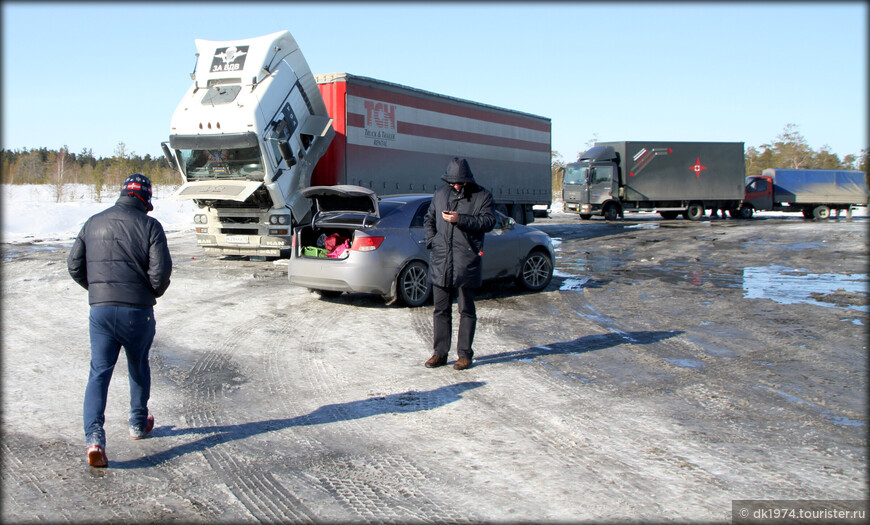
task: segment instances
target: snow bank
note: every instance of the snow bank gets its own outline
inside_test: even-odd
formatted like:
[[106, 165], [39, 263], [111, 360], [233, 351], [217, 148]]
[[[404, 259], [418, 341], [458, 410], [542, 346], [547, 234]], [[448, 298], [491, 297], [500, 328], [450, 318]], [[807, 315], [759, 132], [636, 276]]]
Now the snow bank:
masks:
[[[73, 240], [86, 220], [91, 216], [113, 205], [120, 191], [104, 191], [98, 199], [93, 186], [77, 184], [64, 185], [61, 202], [56, 202], [56, 187], [52, 185], [3, 185], [0, 206], [2, 210], [2, 241], [8, 243], [32, 242], [43, 240]], [[150, 214], [161, 222], [167, 232], [184, 230], [193, 228], [192, 219], [195, 207], [191, 201], [181, 201], [167, 200], [175, 188], [159, 187], [151, 201], [155, 209]]]

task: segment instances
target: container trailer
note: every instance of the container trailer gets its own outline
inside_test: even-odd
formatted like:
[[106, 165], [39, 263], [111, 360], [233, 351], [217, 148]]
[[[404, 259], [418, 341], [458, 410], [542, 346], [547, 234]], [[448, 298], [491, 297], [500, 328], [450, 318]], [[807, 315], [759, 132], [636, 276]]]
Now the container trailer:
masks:
[[314, 185], [350, 184], [367, 187], [382, 195], [434, 191], [452, 157], [467, 157], [478, 182], [492, 191], [497, 207], [522, 223], [533, 220], [533, 205], [549, 205], [551, 198], [550, 153], [550, 119], [346, 73], [314, 76], [291, 34], [285, 31], [246, 40], [230, 41], [196, 40], [198, 60], [192, 75], [194, 81], [172, 116], [169, 140], [163, 144], [164, 155], [180, 173], [183, 183], [172, 198], [192, 199], [199, 209], [194, 216], [197, 241], [205, 253], [279, 258], [290, 253], [293, 226], [310, 221], [312, 207], [299, 190]]
[[827, 219], [833, 210], [836, 215], [844, 209], [849, 217], [855, 207], [868, 205], [868, 191], [867, 174], [860, 171], [797, 169], [779, 169], [769, 168], [762, 171], [762, 175], [747, 177], [744, 202], [740, 209], [741, 218], [751, 218], [756, 211], [770, 211], [801, 212], [805, 218]]
[[563, 177], [563, 199], [565, 212], [578, 213], [582, 219], [588, 219], [595, 215], [601, 215], [608, 220], [615, 220], [627, 211], [657, 211], [664, 219], [675, 219], [681, 214], [689, 220], [698, 220], [704, 217], [706, 209], [715, 208], [728, 210], [736, 215], [744, 196], [744, 143], [622, 141], [618, 142], [600, 142], [581, 155], [577, 162], [567, 165]]

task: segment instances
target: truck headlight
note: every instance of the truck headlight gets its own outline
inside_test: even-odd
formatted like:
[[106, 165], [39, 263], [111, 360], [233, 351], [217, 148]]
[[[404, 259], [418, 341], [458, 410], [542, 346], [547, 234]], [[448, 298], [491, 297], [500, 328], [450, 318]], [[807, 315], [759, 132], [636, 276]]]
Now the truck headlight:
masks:
[[194, 217], [194, 222], [197, 224], [206, 224], [208, 221], [207, 216], [203, 214], [196, 214]]
[[286, 225], [290, 223], [290, 215], [272, 215], [269, 219], [270, 224], [277, 225]]

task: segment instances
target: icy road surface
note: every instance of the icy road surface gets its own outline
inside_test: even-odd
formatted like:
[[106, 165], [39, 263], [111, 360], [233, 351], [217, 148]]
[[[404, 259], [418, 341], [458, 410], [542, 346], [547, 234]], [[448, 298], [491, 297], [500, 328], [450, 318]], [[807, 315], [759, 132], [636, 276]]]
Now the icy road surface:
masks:
[[469, 521], [730, 521], [732, 499], [867, 499], [867, 217], [816, 222], [797, 217], [665, 222], [652, 215], [630, 215], [614, 224], [559, 215], [536, 223], [557, 242], [557, 274], [547, 291], [529, 295], [508, 284], [485, 287], [479, 300], [475, 367], [463, 372], [422, 367], [431, 349], [431, 308], [387, 307], [379, 298], [352, 294], [326, 300], [286, 282], [286, 261], [257, 262], [201, 255], [191, 232], [169, 233], [175, 265], [171, 286], [156, 308], [158, 334], [152, 351], [153, 385], [151, 408], [158, 424], [149, 440], [128, 440], [126, 361], [121, 357], [111, 386], [107, 417], [109, 469], [90, 469], [85, 462], [81, 414], [89, 357], [86, 294], [66, 274], [68, 242], [38, 241], [3, 245], [2, 330], [2, 521], [140, 521], [229, 522], [252, 521], [422, 522]]

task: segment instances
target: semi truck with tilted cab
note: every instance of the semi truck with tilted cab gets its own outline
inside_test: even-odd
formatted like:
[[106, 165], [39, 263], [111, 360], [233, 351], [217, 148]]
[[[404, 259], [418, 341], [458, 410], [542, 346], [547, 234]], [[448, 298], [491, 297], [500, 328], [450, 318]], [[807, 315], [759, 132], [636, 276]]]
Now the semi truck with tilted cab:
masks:
[[522, 224], [532, 221], [534, 206], [551, 204], [550, 145], [551, 119], [461, 99], [348, 73], [313, 75], [290, 32], [285, 31], [237, 42], [196, 40], [198, 62], [193, 73], [194, 81], [172, 116], [169, 140], [163, 144], [164, 154], [180, 172], [183, 183], [172, 198], [192, 199], [199, 209], [194, 216], [197, 241], [205, 253], [265, 257], [289, 256], [293, 227], [311, 220], [311, 204], [299, 191], [307, 186], [348, 184], [368, 187], [380, 195], [434, 192], [451, 158], [467, 158], [478, 182], [492, 191], [497, 207]]
[[563, 174], [562, 194], [565, 212], [578, 213], [581, 219], [588, 219], [595, 215], [603, 216], [607, 220], [615, 220], [628, 211], [655, 211], [666, 219], [675, 219], [680, 215], [690, 220], [700, 220], [710, 208], [728, 210], [736, 216], [744, 197], [744, 143], [716, 142], [667, 142], [621, 141], [616, 142], [599, 142], [581, 155], [577, 162], [567, 165]]
[[868, 189], [867, 174], [860, 171], [804, 169], [779, 169], [769, 168], [762, 171], [761, 175], [747, 177], [744, 201], [739, 211], [742, 218], [751, 218], [754, 212], [766, 211], [800, 212], [807, 219], [827, 219], [832, 211], [837, 215], [844, 209], [849, 218], [854, 208], [868, 205]]

